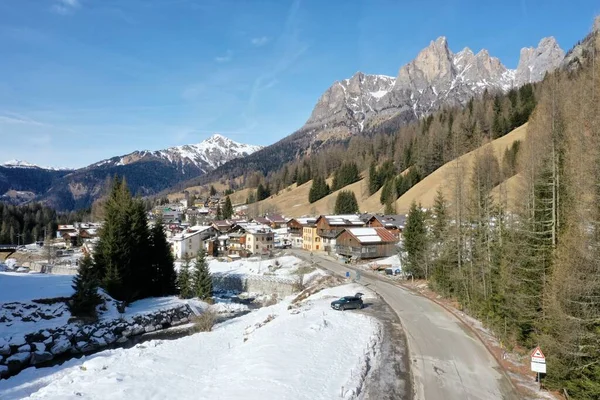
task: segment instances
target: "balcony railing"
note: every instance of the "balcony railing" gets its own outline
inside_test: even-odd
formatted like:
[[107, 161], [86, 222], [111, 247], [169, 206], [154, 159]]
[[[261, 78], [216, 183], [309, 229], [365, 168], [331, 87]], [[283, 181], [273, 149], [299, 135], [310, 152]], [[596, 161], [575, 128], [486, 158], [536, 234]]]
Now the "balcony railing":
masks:
[[337, 236], [341, 230], [327, 229], [318, 229], [317, 234], [322, 237], [333, 238], [337, 237]]
[[352, 246], [336, 245], [335, 248], [336, 253], [343, 255], [349, 256], [362, 257], [369, 256], [377, 253], [377, 248], [374, 246], [370, 246], [356, 247]]

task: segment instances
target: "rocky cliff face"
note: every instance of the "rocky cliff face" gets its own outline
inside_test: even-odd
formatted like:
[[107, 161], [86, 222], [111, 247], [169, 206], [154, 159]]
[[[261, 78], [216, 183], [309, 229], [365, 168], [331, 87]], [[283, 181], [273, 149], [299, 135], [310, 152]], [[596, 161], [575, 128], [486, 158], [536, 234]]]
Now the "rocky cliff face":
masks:
[[397, 77], [356, 73], [352, 78], [336, 82], [322, 95], [302, 130], [309, 132], [317, 140], [327, 140], [342, 137], [362, 131], [370, 125], [393, 116], [407, 123], [428, 114], [444, 105], [454, 105], [465, 104], [471, 98], [482, 93], [486, 90], [503, 91], [542, 79], [545, 73], [558, 67], [565, 56], [553, 37], [542, 39], [537, 48], [525, 48], [521, 50], [521, 58], [517, 70], [507, 69], [498, 58], [492, 56], [484, 49], [475, 54], [468, 47], [455, 54], [449, 49], [446, 37], [440, 37], [420, 52], [414, 60], [400, 68]]
[[595, 18], [595, 19], [590, 33], [581, 41], [572, 48], [561, 62], [561, 68], [569, 70], [574, 70], [580, 67], [584, 61], [592, 57], [594, 53], [594, 49], [600, 45], [600, 16]]
[[530, 47], [521, 49], [520, 60], [515, 75], [515, 80], [514, 85], [518, 87], [528, 83], [536, 82], [542, 80], [546, 72], [556, 69], [564, 59], [565, 55], [564, 51], [560, 48], [554, 37], [543, 38], [539, 43], [537, 48]]

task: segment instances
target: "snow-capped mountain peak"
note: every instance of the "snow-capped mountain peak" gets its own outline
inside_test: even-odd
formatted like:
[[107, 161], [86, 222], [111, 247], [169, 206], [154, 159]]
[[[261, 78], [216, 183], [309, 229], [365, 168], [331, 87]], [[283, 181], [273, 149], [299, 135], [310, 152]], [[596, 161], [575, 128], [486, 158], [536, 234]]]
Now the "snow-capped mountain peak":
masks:
[[1, 164], [2, 166], [9, 167], [16, 167], [35, 168], [41, 168], [37, 165], [33, 164], [26, 161], [16, 159], [12, 159], [5, 162]]
[[187, 171], [193, 172], [195, 170], [204, 173], [216, 168], [228, 161], [238, 158], [246, 156], [256, 151], [260, 150], [262, 146], [251, 145], [239, 143], [219, 134], [215, 134], [199, 143], [170, 147], [166, 149], [153, 151], [149, 150], [137, 151], [123, 156], [111, 158], [92, 165], [89, 167], [106, 166], [119, 166], [126, 165], [141, 161], [161, 161], [176, 165], [185, 175]]
[[376, 124], [383, 120], [394, 118], [400, 123], [406, 123], [427, 115], [443, 106], [464, 105], [472, 98], [488, 91], [507, 91], [525, 84], [541, 80], [546, 72], [557, 68], [565, 56], [554, 38], [543, 38], [537, 48], [525, 48], [521, 50], [521, 58], [517, 69], [507, 69], [497, 57], [493, 57], [485, 48], [475, 53], [468, 47], [454, 54], [449, 48], [447, 39], [441, 36], [424, 48], [412, 61], [401, 67], [395, 78], [378, 75], [369, 75], [359, 72], [348, 79], [335, 82], [319, 99], [310, 117], [302, 129], [308, 132], [316, 140], [325, 141], [331, 138], [336, 139], [362, 131], [370, 124]]
[[23, 160], [13, 159], [0, 164], [0, 166], [11, 168], [35, 168], [49, 170], [59, 171], [70, 170], [69, 168], [65, 168], [47, 167], [37, 165]]

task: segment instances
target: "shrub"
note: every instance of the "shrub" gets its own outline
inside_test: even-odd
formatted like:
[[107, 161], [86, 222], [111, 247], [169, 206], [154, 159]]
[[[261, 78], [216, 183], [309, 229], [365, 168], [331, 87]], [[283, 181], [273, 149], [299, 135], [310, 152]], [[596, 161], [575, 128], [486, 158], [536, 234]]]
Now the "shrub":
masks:
[[215, 324], [216, 318], [216, 313], [210, 310], [206, 310], [201, 314], [192, 318], [191, 321], [194, 325], [193, 330], [195, 332], [210, 332]]

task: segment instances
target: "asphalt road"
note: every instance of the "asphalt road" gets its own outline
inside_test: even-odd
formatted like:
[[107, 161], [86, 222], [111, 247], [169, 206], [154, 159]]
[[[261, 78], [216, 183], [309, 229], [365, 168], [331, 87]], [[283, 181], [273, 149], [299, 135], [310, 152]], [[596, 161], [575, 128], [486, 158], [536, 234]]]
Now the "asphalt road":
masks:
[[[405, 331], [408, 344], [415, 399], [438, 400], [464, 400], [519, 399], [518, 395], [500, 367], [478, 338], [461, 323], [457, 318], [440, 306], [424, 297], [387, 282], [384, 278], [362, 270], [360, 282], [379, 294], [398, 315]], [[351, 271], [354, 278], [355, 272], [351, 267], [315, 254], [312, 259], [321, 267], [344, 276], [347, 271]], [[306, 259], [308, 253], [301, 251], [293, 252]]]

